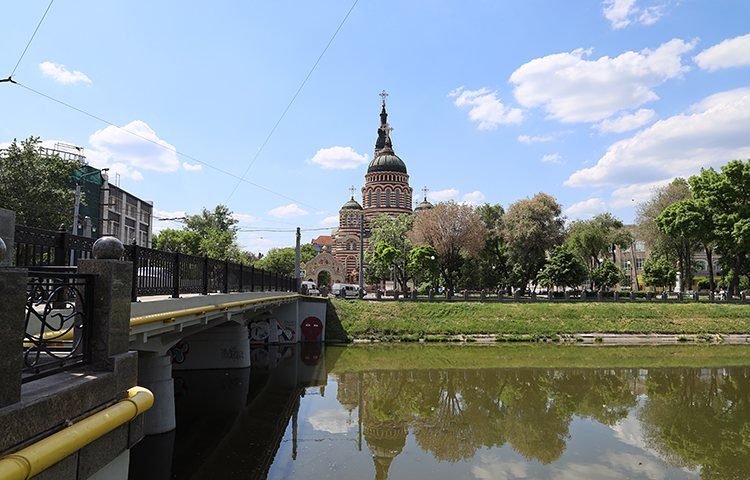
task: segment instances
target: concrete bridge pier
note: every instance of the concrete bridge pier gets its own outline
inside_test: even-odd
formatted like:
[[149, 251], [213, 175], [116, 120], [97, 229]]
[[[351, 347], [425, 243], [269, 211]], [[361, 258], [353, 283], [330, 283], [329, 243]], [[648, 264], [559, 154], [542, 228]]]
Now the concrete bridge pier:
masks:
[[172, 376], [172, 359], [170, 353], [149, 352], [141, 351], [138, 356], [138, 376], [139, 382], [154, 394], [154, 403], [152, 408], [144, 414], [144, 435], [150, 435], [160, 434], [174, 430], [176, 426], [174, 398], [174, 382]]
[[170, 349], [174, 362], [172, 367], [176, 370], [238, 369], [251, 366], [248, 326], [244, 324], [240, 324], [230, 321], [187, 337]]

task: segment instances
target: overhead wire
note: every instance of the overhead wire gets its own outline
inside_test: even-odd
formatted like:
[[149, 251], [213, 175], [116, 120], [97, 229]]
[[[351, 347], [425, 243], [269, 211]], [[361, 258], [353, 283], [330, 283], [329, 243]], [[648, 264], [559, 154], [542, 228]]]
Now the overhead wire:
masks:
[[[355, 0], [351, 6], [324, 48], [289, 102], [261, 145], [258, 149], [242, 174], [241, 178], [244, 179], [252, 166], [256, 161], [271, 138], [279, 125], [289, 110], [325, 54], [349, 17], [359, 0]], [[239, 181], [231, 191], [225, 203], [226, 205], [230, 201], [240, 184]]]
[[55, 0], [50, 0], [50, 1], [45, 11], [28, 41], [24, 49], [7, 80], [10, 81], [20, 64], [39, 29], [47, 15], [51, 7]]
[[235, 174], [190, 155], [176, 149], [168, 147], [154, 140], [129, 130], [103, 118], [39, 91], [16, 80], [11, 80], [12, 83], [21, 87], [35, 94], [73, 110], [100, 122], [118, 129], [142, 140], [151, 143], [182, 157], [196, 162], [214, 170], [236, 179], [241, 183], [243, 182], [270, 193], [290, 201], [312, 208], [317, 208], [314, 206], [306, 203], [241, 177]]

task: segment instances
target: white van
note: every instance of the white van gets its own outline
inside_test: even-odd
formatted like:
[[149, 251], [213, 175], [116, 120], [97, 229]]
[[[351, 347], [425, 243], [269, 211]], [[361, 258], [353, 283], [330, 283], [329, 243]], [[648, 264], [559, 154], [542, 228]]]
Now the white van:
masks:
[[303, 294], [314, 296], [319, 296], [320, 292], [316, 284], [312, 281], [301, 281], [301, 290]]
[[335, 283], [332, 287], [331, 292], [335, 297], [344, 298], [359, 298], [359, 286], [351, 284]]

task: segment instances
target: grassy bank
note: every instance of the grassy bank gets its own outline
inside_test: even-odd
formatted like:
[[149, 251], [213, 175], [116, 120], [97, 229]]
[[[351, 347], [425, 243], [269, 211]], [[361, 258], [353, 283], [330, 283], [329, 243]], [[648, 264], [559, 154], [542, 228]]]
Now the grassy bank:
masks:
[[654, 333], [667, 334], [750, 334], [750, 306], [737, 304], [677, 303], [664, 304], [656, 303], [468, 303], [459, 302], [443, 303], [381, 302], [332, 300], [328, 322], [340, 322], [339, 331], [351, 339], [437, 340], [452, 335], [477, 335], [488, 334], [501, 335], [509, 339], [533, 339], [542, 337], [583, 333], [611, 333], [634, 334]]
[[377, 344], [328, 347], [325, 355], [335, 359], [332, 363], [332, 373], [381, 370], [420, 369], [507, 368], [620, 368], [711, 367], [750, 366], [750, 356], [746, 346], [688, 346], [596, 347], [578, 348], [568, 345], [514, 344], [490, 345], [466, 344], [434, 344], [430, 345], [381, 343]]

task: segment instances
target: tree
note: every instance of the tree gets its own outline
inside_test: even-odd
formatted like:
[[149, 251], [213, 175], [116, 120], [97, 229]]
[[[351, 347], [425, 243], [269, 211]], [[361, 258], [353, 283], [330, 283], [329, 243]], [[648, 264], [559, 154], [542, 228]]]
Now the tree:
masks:
[[531, 281], [535, 279], [536, 275], [546, 262], [547, 252], [562, 242], [563, 236], [564, 219], [561, 214], [561, 207], [554, 197], [544, 193], [538, 193], [533, 198], [520, 200], [510, 205], [504, 219], [502, 231], [502, 236], [507, 245], [508, 257], [511, 267], [511, 281], [513, 285], [523, 291]]
[[252, 260], [252, 254], [241, 252], [237, 240], [237, 220], [232, 217], [232, 213], [225, 205], [217, 205], [213, 211], [204, 208], [200, 214], [187, 217], [185, 228], [181, 230], [175, 229], [167, 229], [160, 232], [156, 237], [154, 243], [157, 249], [168, 250], [178, 250], [182, 253], [193, 255], [206, 255], [212, 258], [247, 262]]
[[485, 203], [475, 209], [487, 231], [487, 237], [483, 248], [476, 258], [476, 266], [472, 266], [477, 275], [479, 286], [486, 289], [495, 289], [501, 287], [507, 280], [507, 250], [502, 235], [503, 220], [505, 213], [503, 207], [498, 204], [492, 205]]
[[748, 253], [750, 249], [750, 161], [735, 160], [722, 167], [720, 172], [710, 169], [703, 169], [700, 174], [690, 178], [690, 184], [693, 194], [701, 209], [709, 214], [711, 226], [711, 237], [716, 241], [716, 249], [722, 256], [722, 263], [731, 275], [729, 290], [733, 295], [739, 294], [741, 275], [748, 275]]
[[486, 228], [478, 214], [471, 206], [458, 204], [452, 201], [439, 203], [431, 209], [421, 212], [414, 221], [411, 237], [415, 244], [432, 246], [438, 255], [440, 272], [446, 287], [450, 291], [454, 291], [458, 275], [465, 258], [477, 255], [485, 245], [488, 233]]
[[537, 277], [537, 282], [548, 288], [558, 287], [574, 287], [579, 285], [586, 279], [587, 273], [586, 267], [577, 255], [570, 250], [566, 246], [562, 245], [554, 248], [544, 267], [539, 273]]
[[15, 139], [5, 151], [0, 153], [0, 206], [15, 211], [17, 223], [56, 231], [61, 224], [71, 224], [73, 215], [74, 191], [72, 180], [74, 172], [85, 165], [83, 161], [74, 159], [64, 159], [57, 155], [42, 155], [39, 151], [40, 141], [38, 137], [30, 137], [19, 144]]
[[666, 289], [668, 286], [673, 285], [676, 280], [676, 272], [672, 262], [665, 256], [651, 256], [644, 262], [643, 269], [643, 280], [645, 284], [655, 287], [661, 287]]
[[650, 255], [662, 256], [678, 265], [681, 277], [685, 282], [687, 288], [692, 288], [692, 254], [696, 247], [696, 243], [691, 243], [682, 238], [674, 239], [665, 234], [657, 225], [656, 218], [669, 206], [680, 201], [691, 198], [691, 192], [687, 181], [681, 178], [677, 178], [667, 185], [657, 189], [649, 200], [639, 205], [637, 209], [637, 220], [636, 218], [638, 236], [648, 244], [651, 250]]
[[400, 215], [396, 216], [380, 215], [373, 220], [370, 226], [371, 232], [369, 247], [366, 253], [366, 262], [368, 266], [368, 278], [378, 280], [389, 278], [389, 272], [393, 272], [404, 293], [406, 292], [409, 273], [407, 266], [409, 261], [409, 253], [412, 247], [408, 234], [414, 222], [414, 217], [410, 215]]
[[429, 246], [417, 246], [410, 251], [409, 256], [408, 269], [410, 273], [415, 280], [415, 286], [422, 282], [428, 282], [433, 290], [436, 286], [436, 281], [440, 271], [440, 266], [437, 253], [433, 247]]
[[631, 235], [624, 227], [623, 222], [608, 212], [596, 216], [590, 220], [580, 220], [572, 222], [568, 229], [565, 243], [586, 263], [589, 278], [593, 285], [593, 272], [601, 265], [602, 261], [611, 255], [613, 263], [615, 259], [615, 247], [625, 248], [630, 246], [633, 240]]
[[655, 219], [656, 223], [660, 230], [673, 239], [679, 242], [686, 242], [690, 244], [699, 243], [704, 247], [707, 259], [709, 274], [709, 288], [713, 291], [715, 286], [712, 254], [715, 244], [715, 236], [711, 219], [710, 206], [707, 202], [701, 202], [696, 199], [685, 199], [672, 204], [664, 209], [660, 215]]
[[594, 285], [600, 290], [608, 290], [623, 281], [624, 276], [622, 271], [613, 261], [606, 260], [593, 270], [591, 279]]
[[[295, 259], [296, 251], [295, 247], [284, 247], [280, 248], [271, 248], [263, 258], [255, 262], [255, 266], [264, 270], [290, 276], [294, 276], [295, 268]], [[302, 244], [300, 250], [300, 258], [301, 262], [308, 262], [314, 258], [317, 254], [314, 248], [311, 244]]]

